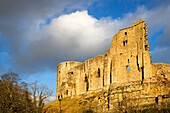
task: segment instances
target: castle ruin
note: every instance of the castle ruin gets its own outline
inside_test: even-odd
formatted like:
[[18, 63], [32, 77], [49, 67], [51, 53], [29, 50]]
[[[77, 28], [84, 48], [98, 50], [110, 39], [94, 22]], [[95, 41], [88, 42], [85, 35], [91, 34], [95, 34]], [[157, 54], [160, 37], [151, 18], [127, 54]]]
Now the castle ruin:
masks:
[[[111, 45], [109, 49], [106, 53], [87, 60], [84, 62], [76, 62], [74, 61], [62, 62], [58, 64], [57, 71], [57, 99], [68, 97], [75, 98], [73, 97], [84, 95], [89, 95], [95, 92], [104, 92], [103, 94], [99, 94], [97, 98], [98, 102], [97, 103], [108, 109], [114, 109], [119, 106], [132, 106], [133, 102], [135, 107], [139, 104], [144, 105], [149, 105], [161, 103], [165, 103], [169, 107], [170, 97], [169, 99], [170, 91], [170, 87], [169, 83], [170, 79], [170, 65], [161, 63], [152, 63], [150, 52], [150, 46], [148, 42], [148, 35], [146, 22], [142, 20], [139, 20], [133, 24], [129, 27], [120, 30], [113, 38]], [[105, 104], [100, 104], [103, 102]]]

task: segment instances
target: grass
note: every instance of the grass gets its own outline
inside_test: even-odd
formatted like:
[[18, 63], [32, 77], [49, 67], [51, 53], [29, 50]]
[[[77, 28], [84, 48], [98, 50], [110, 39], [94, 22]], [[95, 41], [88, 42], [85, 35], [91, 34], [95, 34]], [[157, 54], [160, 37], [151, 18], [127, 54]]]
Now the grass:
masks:
[[92, 111], [88, 109], [88, 104], [83, 104], [85, 105], [79, 104], [79, 103], [81, 99], [79, 98], [72, 98], [74, 99], [69, 98], [65, 98], [60, 101], [56, 100], [48, 104], [44, 107], [44, 111], [46, 111], [46, 113], [60, 113], [60, 107], [62, 112], [63, 113], [92, 113]]

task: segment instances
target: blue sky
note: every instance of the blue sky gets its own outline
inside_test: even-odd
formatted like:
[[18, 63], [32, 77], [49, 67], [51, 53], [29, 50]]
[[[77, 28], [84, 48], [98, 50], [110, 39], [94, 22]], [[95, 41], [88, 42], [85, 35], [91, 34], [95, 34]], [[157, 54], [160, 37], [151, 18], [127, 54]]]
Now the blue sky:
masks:
[[58, 63], [69, 60], [83, 61], [96, 55], [104, 53], [109, 48], [113, 35], [118, 32], [122, 28], [127, 27], [137, 20], [142, 19], [147, 22], [149, 33], [149, 41], [151, 48], [152, 62], [159, 62], [170, 63], [170, 25], [169, 21], [170, 17], [170, 2], [167, 0], [48, 0], [17, 0], [13, 1], [9, 0], [0, 0], [0, 74], [6, 73], [11, 71], [19, 74], [22, 79], [27, 82], [32, 82], [38, 80], [40, 83], [47, 84], [49, 88], [53, 89], [55, 96], [56, 78], [56, 68]]

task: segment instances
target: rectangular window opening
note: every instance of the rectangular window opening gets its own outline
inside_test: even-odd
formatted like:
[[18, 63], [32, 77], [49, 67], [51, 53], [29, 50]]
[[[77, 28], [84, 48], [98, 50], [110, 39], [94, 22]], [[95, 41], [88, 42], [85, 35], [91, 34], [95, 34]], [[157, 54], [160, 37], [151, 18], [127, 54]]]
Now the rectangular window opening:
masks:
[[124, 40], [126, 41], [123, 41], [123, 46], [127, 46], [128, 44], [128, 40]]
[[127, 32], [125, 32], [125, 35], [127, 35]]
[[158, 97], [155, 98], [155, 103], [158, 104]]

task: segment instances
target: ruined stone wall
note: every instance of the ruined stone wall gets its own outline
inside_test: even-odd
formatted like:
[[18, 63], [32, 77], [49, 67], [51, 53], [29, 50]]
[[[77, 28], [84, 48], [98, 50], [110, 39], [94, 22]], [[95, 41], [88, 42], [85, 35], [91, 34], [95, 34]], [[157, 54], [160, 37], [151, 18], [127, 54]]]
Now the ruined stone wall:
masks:
[[109, 110], [113, 110], [130, 109], [136, 108], [137, 109], [143, 109], [147, 107], [153, 107], [163, 105], [165, 105], [164, 108], [166, 107], [166, 108], [170, 107], [170, 93], [166, 90], [169, 90], [170, 86], [169, 82], [146, 82], [142, 84], [139, 82], [134, 82], [136, 83], [127, 84], [120, 86], [115, 87], [113, 86], [110, 87], [110, 92], [109, 96], [110, 102], [108, 103], [109, 105]]
[[[108, 72], [106, 76], [110, 76], [111, 80], [110, 79], [110, 83], [123, 83], [133, 81], [137, 81], [141, 80], [142, 82], [145, 78], [145, 80], [151, 76], [151, 60], [149, 51], [149, 47], [147, 35], [147, 27], [145, 22], [141, 20], [139, 20], [131, 26], [127, 28], [120, 30], [114, 37], [110, 48], [108, 52], [107, 53], [110, 60], [111, 61], [107, 62], [111, 64], [108, 67]], [[111, 70], [111, 74], [109, 73], [110, 71], [109, 70], [110, 66], [112, 67]]]
[[81, 62], [67, 61], [69, 62], [63, 62], [59, 64], [58, 63], [57, 72], [57, 82], [56, 86], [57, 84], [57, 90], [56, 88], [57, 94], [57, 98], [60, 98], [58, 97], [62, 98], [68, 95], [69, 97], [70, 95], [70, 91], [69, 93], [68, 89], [72, 89], [73, 88], [69, 86], [73, 84], [68, 83], [68, 81], [70, 81], [69, 76], [70, 74], [68, 73], [70, 69], [75, 67], [76, 66], [81, 64]]
[[69, 73], [73, 73], [72, 76], [74, 77], [75, 85], [75, 95], [78, 95], [83, 94], [88, 92], [101, 89], [103, 86], [103, 70], [104, 66], [103, 68], [104, 55], [100, 55], [100, 56], [95, 57], [91, 59], [87, 60], [83, 63], [82, 64], [75, 67], [70, 70]]
[[168, 81], [166, 80], [170, 81], [170, 64], [157, 63], [153, 63], [155, 64], [152, 64], [152, 71], [153, 75], [151, 79], [151, 81]]
[[57, 98], [60, 98], [62, 95], [62, 98], [69, 96], [73, 97], [76, 95], [80, 95], [88, 92], [89, 93], [92, 91], [99, 90], [103, 88], [103, 72], [104, 68], [103, 65], [104, 59], [104, 55], [101, 55], [88, 60], [87, 59], [84, 63], [76, 62], [63, 62], [58, 65], [58, 69], [57, 88]]
[[[112, 108], [112, 106], [117, 106], [117, 104], [124, 105], [120, 103], [129, 101], [126, 106], [132, 102], [139, 103], [137, 99], [139, 99], [141, 102], [143, 98], [145, 104], [148, 100], [150, 104], [154, 100], [155, 96], [164, 94], [161, 91], [165, 91], [166, 95], [169, 89], [165, 90], [161, 88], [164, 87], [163, 82], [170, 82], [170, 65], [166, 64], [152, 64], [149, 49], [147, 28], [146, 24], [143, 20], [139, 20], [127, 28], [121, 29], [114, 37], [111, 45], [109, 49], [106, 53], [87, 60], [84, 62], [63, 62], [58, 65], [57, 69], [57, 99], [67, 97], [74, 97], [82, 95], [91, 94], [94, 92], [96, 93], [102, 91], [106, 91], [104, 95], [104, 100], [101, 99], [100, 103], [104, 102], [108, 109]], [[157, 88], [154, 87], [161, 87], [160, 90], [159, 94], [147, 92]], [[163, 86], [158, 86], [159, 82]], [[149, 90], [148, 87], [153, 87]], [[151, 98], [146, 95], [148, 95], [154, 98]], [[127, 100], [123, 98], [126, 96]], [[108, 105], [106, 101], [111, 104]], [[147, 85], [151, 83], [153, 85]]]
[[89, 95], [84, 96], [80, 102], [80, 104], [86, 104], [88, 103], [90, 107], [89, 108], [98, 113], [111, 113], [115, 112], [116, 113], [120, 112], [120, 113], [133, 110], [138, 110], [150, 108], [169, 108], [170, 106], [170, 83], [166, 81], [167, 82], [144, 82], [142, 85], [140, 81], [135, 81], [137, 82], [132, 82], [125, 84], [120, 85], [112, 84], [109, 86], [108, 90], [105, 90], [97, 93], [93, 93]]

